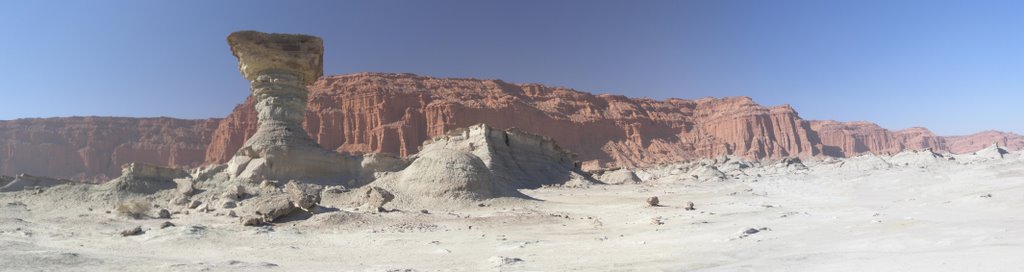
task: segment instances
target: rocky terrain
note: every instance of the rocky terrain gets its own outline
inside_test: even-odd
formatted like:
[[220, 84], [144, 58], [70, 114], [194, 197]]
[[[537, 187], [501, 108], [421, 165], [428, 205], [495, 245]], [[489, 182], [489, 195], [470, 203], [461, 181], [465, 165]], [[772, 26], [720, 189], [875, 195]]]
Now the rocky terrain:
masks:
[[[403, 74], [366, 74], [322, 78], [323, 40], [314, 36], [240, 31], [226, 38], [243, 77], [250, 82], [251, 101], [224, 120], [116, 119], [122, 127], [133, 125], [147, 134], [110, 135], [100, 125], [110, 121], [85, 119], [90, 127], [60, 124], [28, 130], [9, 129], [8, 148], [28, 155], [17, 139], [41, 145], [54, 141], [77, 148], [83, 165], [92, 165], [84, 158], [107, 160], [93, 151], [113, 149], [115, 155], [100, 168], [71, 170], [110, 174], [110, 163], [147, 149], [158, 154], [120, 165], [118, 177], [101, 184], [84, 184], [73, 180], [23, 174], [0, 177], [0, 260], [4, 271], [66, 271], [156, 270], [161, 271], [303, 271], [710, 270], [936, 270], [1015, 270], [1021, 263], [1012, 257], [1024, 247], [1017, 213], [1023, 206], [1024, 154], [1000, 147], [1015, 141], [989, 133], [981, 136], [996, 143], [967, 154], [948, 154], [945, 141], [920, 128], [892, 132], [864, 123], [807, 122], [787, 106], [764, 108], [745, 98], [653, 101], [494, 81], [425, 78]], [[978, 146], [975, 140], [955, 139], [957, 149]], [[309, 85], [343, 93], [310, 91]], [[87, 142], [71, 138], [85, 130]], [[837, 150], [840, 158], [817, 155]], [[828, 132], [824, 141], [813, 128]], [[55, 157], [73, 148], [55, 149]], [[377, 93], [405, 99], [383, 99]]]
[[[516, 191], [527, 197], [467, 198], [459, 205], [409, 205], [418, 203], [396, 200], [379, 205], [350, 201], [356, 196], [387, 197], [359, 189], [324, 189], [322, 202], [308, 212], [300, 211], [275, 223], [256, 227], [241, 225], [237, 216], [245, 216], [263, 196], [288, 187], [280, 184], [244, 192], [234, 208], [202, 198], [204, 194], [227, 198], [238, 196], [202, 185], [197, 205], [178, 205], [155, 200], [178, 193], [176, 188], [157, 192], [136, 217], [120, 203], [138, 195], [95, 185], [66, 184], [0, 193], [0, 259], [5, 271], [100, 271], [123, 270], [177, 271], [583, 271], [606, 270], [635, 271], [853, 271], [876, 270], [925, 271], [1016, 271], [1022, 264], [1016, 254], [1024, 249], [1024, 233], [1017, 227], [1024, 222], [1018, 211], [1024, 208], [1024, 154], [990, 149], [975, 154], [946, 156], [927, 151], [898, 153], [892, 156], [864, 155], [846, 159], [750, 161], [731, 156], [634, 170], [617, 170], [594, 175], [604, 182], [583, 186], [550, 186]], [[479, 157], [463, 152], [461, 157], [477, 163], [478, 182], [487, 180]], [[426, 169], [442, 165], [435, 156]], [[648, 204], [652, 197], [659, 199], [655, 207]], [[95, 196], [112, 191], [109, 199]], [[438, 153], [426, 152], [420, 156], [431, 157]]]
[[[1024, 136], [1011, 133], [988, 131], [966, 136], [940, 137], [921, 127], [892, 131], [867, 122], [805, 121], [789, 106], [763, 107], [744, 97], [692, 100], [672, 99], [661, 101], [610, 95], [598, 95], [535, 84], [515, 84], [492, 80], [434, 78], [405, 74], [365, 73], [324, 77], [312, 83], [303, 126], [315, 142], [328, 149], [354, 154], [384, 152], [399, 156], [413, 155], [422, 142], [451, 130], [484, 122], [499, 129], [514, 127], [552, 138], [560, 145], [579, 156], [584, 168], [647, 166], [722, 155], [735, 155], [747, 158], [773, 158], [819, 155], [846, 157], [867, 153], [894, 154], [902, 151], [929, 148], [961, 154], [979, 150], [995, 142], [1011, 150], [1024, 149]], [[24, 173], [99, 182], [118, 176], [122, 164], [136, 161], [171, 167], [190, 167], [206, 164], [227, 162], [257, 129], [255, 100], [251, 97], [224, 119], [188, 120], [152, 118], [78, 117], [0, 121], [0, 173], [10, 175]]]

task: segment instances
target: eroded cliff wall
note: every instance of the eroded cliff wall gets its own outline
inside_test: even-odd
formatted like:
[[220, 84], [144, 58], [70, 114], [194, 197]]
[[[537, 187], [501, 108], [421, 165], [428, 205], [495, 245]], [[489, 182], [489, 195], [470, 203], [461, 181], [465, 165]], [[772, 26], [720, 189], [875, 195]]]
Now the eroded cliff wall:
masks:
[[[585, 168], [617, 166], [642, 166], [699, 157], [733, 154], [753, 158], [763, 158], [818, 154], [820, 146], [808, 122], [803, 120], [788, 106], [766, 108], [745, 97], [691, 100], [671, 99], [663, 101], [630, 98], [616, 95], [595, 95], [570, 89], [530, 84], [512, 84], [497, 80], [457, 79], [423, 77], [410, 74], [364, 73], [324, 77], [311, 86], [310, 103], [304, 126], [314, 139], [326, 148], [349, 153], [386, 152], [404, 156], [414, 154], [423, 141], [453, 129], [484, 123], [502, 129], [514, 127], [552, 138], [561, 146], [578, 154]], [[240, 106], [220, 124], [207, 153], [206, 162], [213, 163], [225, 162], [255, 130], [255, 114], [251, 99]]]
[[123, 164], [131, 162], [139, 162], [176, 167], [193, 167], [202, 164], [211, 136], [219, 123], [220, 119], [194, 120], [185, 120], [169, 118], [76, 117], [65, 118], [23, 119], [0, 122], [0, 173], [11, 174], [26, 173], [94, 182], [106, 181], [119, 175]]

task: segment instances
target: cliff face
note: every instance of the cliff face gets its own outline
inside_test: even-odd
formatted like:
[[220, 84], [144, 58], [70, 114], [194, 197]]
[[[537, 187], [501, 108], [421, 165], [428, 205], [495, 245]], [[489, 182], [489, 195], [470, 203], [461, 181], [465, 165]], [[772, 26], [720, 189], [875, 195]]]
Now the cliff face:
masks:
[[[578, 155], [584, 169], [603, 167], [635, 167], [729, 154], [755, 159], [817, 155], [848, 157], [864, 153], [893, 154], [904, 150], [929, 148], [957, 153], [974, 152], [995, 143], [1012, 150], [1024, 149], [1024, 136], [996, 131], [988, 131], [968, 136], [938, 137], [923, 127], [892, 131], [867, 122], [805, 121], [790, 106], [764, 107], [745, 97], [710, 98], [694, 100], [670, 99], [662, 101], [613, 95], [598, 95], [536, 84], [512, 84], [494, 80], [432, 78], [406, 74], [364, 73], [323, 77], [311, 85], [308, 105], [303, 126], [314, 140], [327, 149], [353, 154], [383, 152], [404, 156], [415, 154], [424, 141], [452, 130], [483, 123], [498, 129], [517, 128], [554, 139], [559, 146]], [[0, 174], [12, 175], [22, 173], [92, 181], [105, 181], [118, 175], [122, 163], [135, 162], [174, 167], [192, 167], [207, 163], [226, 163], [257, 129], [257, 116], [251, 96], [224, 119], [184, 120], [165, 118], [78, 117], [0, 121]]]
[[66, 118], [22, 119], [0, 122], [0, 172], [9, 174], [26, 173], [96, 182], [106, 181], [119, 175], [123, 164], [131, 162], [138, 162], [177, 167], [194, 167], [202, 163], [212, 133], [219, 123], [219, 119], [198, 120], [184, 120], [169, 118], [72, 117], [71, 117]]
[[811, 129], [816, 131], [823, 145], [823, 154], [828, 156], [843, 157], [850, 157], [865, 153], [882, 154], [895, 154], [905, 150], [931, 149], [936, 152], [948, 152], [958, 154], [969, 153], [984, 149], [994, 143], [1008, 150], [1024, 150], [1024, 136], [1012, 133], [996, 131], [987, 131], [965, 136], [937, 136], [927, 129], [918, 127], [895, 131], [891, 131], [869, 122], [811, 121]]
[[[552, 138], [561, 146], [578, 154], [585, 168], [616, 166], [641, 166], [698, 157], [732, 154], [753, 158], [763, 158], [818, 154], [820, 146], [808, 122], [801, 120], [789, 106], [765, 108], [744, 97], [692, 100], [671, 99], [664, 101], [630, 98], [614, 95], [594, 95], [569, 89], [530, 84], [510, 84], [498, 80], [448, 79], [424, 77], [408, 74], [387, 74], [365, 73], [325, 77], [310, 86], [310, 99], [304, 127], [323, 147], [349, 153], [386, 152], [404, 156], [414, 154], [424, 141], [453, 129], [484, 123], [502, 129], [514, 127]], [[225, 162], [255, 130], [256, 115], [250, 98], [218, 126], [205, 158], [208, 163]]]
[[913, 150], [931, 148], [936, 151], [946, 151], [941, 138], [924, 128], [912, 128], [896, 131], [891, 131], [869, 122], [811, 121], [811, 129], [817, 132], [823, 146], [823, 154], [828, 156], [843, 157], [848, 157], [866, 153], [883, 154], [894, 154], [904, 150]]
[[1013, 133], [990, 130], [964, 136], [955, 136], [943, 137], [944, 143], [946, 147], [950, 152], [957, 153], [969, 153], [984, 149], [994, 143], [1008, 150], [1020, 150], [1024, 149], [1024, 136]]

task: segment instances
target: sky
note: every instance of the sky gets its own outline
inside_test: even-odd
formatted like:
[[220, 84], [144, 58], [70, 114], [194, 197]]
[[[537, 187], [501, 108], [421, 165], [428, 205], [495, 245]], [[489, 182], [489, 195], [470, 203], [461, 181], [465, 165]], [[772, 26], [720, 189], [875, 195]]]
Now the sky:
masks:
[[1024, 1], [817, 1], [677, 1], [2, 1], [0, 9], [0, 120], [32, 117], [111, 116], [201, 118], [224, 117], [249, 94], [248, 84], [241, 76], [224, 38], [237, 30], [312, 34], [325, 39], [325, 75], [364, 72], [406, 72], [429, 76], [498, 79], [516, 83], [539, 83], [595, 93], [610, 93], [657, 99], [748, 96], [763, 105], [791, 104], [804, 119], [829, 119], [843, 121], [871, 121], [891, 129], [925, 126], [940, 135], [961, 135], [991, 129], [1024, 133], [1024, 14]]

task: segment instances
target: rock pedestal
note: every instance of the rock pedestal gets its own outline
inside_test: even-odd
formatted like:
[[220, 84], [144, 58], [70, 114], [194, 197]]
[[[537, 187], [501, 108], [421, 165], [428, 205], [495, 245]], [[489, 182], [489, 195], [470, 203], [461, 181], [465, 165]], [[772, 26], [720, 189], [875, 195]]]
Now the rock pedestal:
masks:
[[306, 87], [322, 75], [323, 42], [319, 37], [288, 34], [271, 34], [252, 31], [243, 31], [230, 34], [227, 39], [233, 54], [238, 59], [241, 72], [251, 83], [252, 94], [256, 101], [255, 108], [258, 113], [258, 130], [235, 155], [229, 163], [228, 169], [233, 178], [246, 178], [257, 182], [264, 179], [276, 180], [337, 178], [341, 181], [355, 171], [359, 162], [323, 148], [310, 138], [302, 126], [306, 110], [308, 91]]

